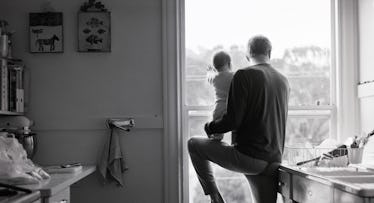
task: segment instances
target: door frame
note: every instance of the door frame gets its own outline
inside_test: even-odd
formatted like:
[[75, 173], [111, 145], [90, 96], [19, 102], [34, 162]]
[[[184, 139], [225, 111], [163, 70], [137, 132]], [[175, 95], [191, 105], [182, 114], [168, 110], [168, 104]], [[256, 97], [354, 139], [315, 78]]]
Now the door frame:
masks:
[[164, 168], [163, 179], [163, 202], [168, 203], [173, 203], [186, 201], [184, 195], [185, 188], [183, 182], [185, 173], [186, 175], [183, 158], [183, 148], [185, 148], [182, 138], [182, 88], [181, 73], [184, 63], [184, 0], [162, 0], [162, 63], [163, 99], [163, 116], [164, 120], [163, 127], [164, 128], [163, 151], [164, 156], [163, 164]]

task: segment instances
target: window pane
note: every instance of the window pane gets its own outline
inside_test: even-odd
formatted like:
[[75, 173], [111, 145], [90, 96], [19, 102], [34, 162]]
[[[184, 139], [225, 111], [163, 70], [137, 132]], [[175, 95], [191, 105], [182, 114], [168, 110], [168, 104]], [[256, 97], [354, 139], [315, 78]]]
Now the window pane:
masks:
[[323, 118], [325, 117], [317, 118], [311, 118], [305, 117], [307, 118], [297, 117], [289, 117], [287, 121], [286, 137], [285, 144], [286, 147], [307, 147], [307, 148], [311, 147], [318, 146], [321, 142], [329, 137], [330, 129], [330, 118]]
[[186, 104], [190, 106], [209, 106], [214, 104], [215, 102], [215, 96], [213, 88], [213, 86], [208, 83], [207, 79], [204, 76], [201, 80], [201, 78], [197, 79], [187, 79], [186, 82]]
[[[216, 178], [216, 182], [219, 189], [226, 202], [231, 203], [250, 203], [252, 202], [251, 195], [247, 181], [244, 176], [244, 175], [241, 174], [241, 176], [237, 178], [234, 177], [230, 178]], [[194, 184], [194, 187], [191, 188], [194, 195], [191, 197], [190, 195], [190, 202], [193, 203], [206, 203], [210, 201], [208, 197], [203, 194], [203, 190], [199, 184]]]
[[205, 123], [211, 120], [210, 112], [208, 111], [189, 111], [188, 114], [188, 127], [189, 137], [196, 136], [204, 136], [205, 134], [204, 128], [203, 127]]
[[288, 78], [290, 85], [291, 90], [290, 94], [289, 105], [292, 106], [305, 106], [318, 105], [330, 105], [330, 77], [325, 77], [311, 76], [309, 77], [296, 77]]
[[290, 100], [289, 105], [293, 106], [314, 105], [330, 105], [330, 56], [329, 49], [323, 49], [319, 47], [311, 46], [304, 47], [300, 47], [290, 49], [286, 49], [282, 58], [273, 60], [273, 65], [276, 67], [288, 77], [291, 89]]

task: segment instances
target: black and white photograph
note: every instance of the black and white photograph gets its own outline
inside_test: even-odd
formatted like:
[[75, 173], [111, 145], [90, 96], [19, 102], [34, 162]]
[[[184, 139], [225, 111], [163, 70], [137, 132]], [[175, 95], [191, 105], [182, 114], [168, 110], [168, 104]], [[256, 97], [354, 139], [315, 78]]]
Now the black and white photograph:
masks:
[[0, 203], [374, 203], [374, 0], [59, 0], [2, 0], [0, 7]]
[[59, 53], [63, 52], [63, 44], [64, 46], [63, 37], [63, 14], [60, 12], [45, 12], [41, 13], [29, 13], [29, 35], [30, 45], [29, 43], [31, 53]]

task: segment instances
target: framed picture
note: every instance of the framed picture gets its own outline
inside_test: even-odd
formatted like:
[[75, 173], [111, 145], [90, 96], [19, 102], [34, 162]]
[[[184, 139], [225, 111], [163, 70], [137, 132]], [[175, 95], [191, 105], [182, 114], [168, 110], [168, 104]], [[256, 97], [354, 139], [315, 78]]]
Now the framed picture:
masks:
[[78, 12], [78, 52], [111, 52], [111, 25], [110, 12], [106, 11], [90, 11], [86, 12]]
[[29, 37], [30, 45], [29, 45], [31, 53], [59, 53], [63, 52], [63, 14], [60, 12], [46, 12], [42, 13], [29, 13]]

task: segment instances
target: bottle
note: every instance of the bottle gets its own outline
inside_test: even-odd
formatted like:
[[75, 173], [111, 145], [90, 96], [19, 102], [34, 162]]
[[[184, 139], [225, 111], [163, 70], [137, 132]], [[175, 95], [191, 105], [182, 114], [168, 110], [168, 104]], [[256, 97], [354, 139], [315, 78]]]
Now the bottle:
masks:
[[7, 53], [8, 51], [7, 56], [8, 58], [12, 58], [12, 46], [11, 35], [9, 35], [8, 38], [8, 49]]
[[3, 57], [7, 57], [8, 53], [8, 36], [6, 34], [2, 34], [0, 38], [0, 48], [1, 56]]

